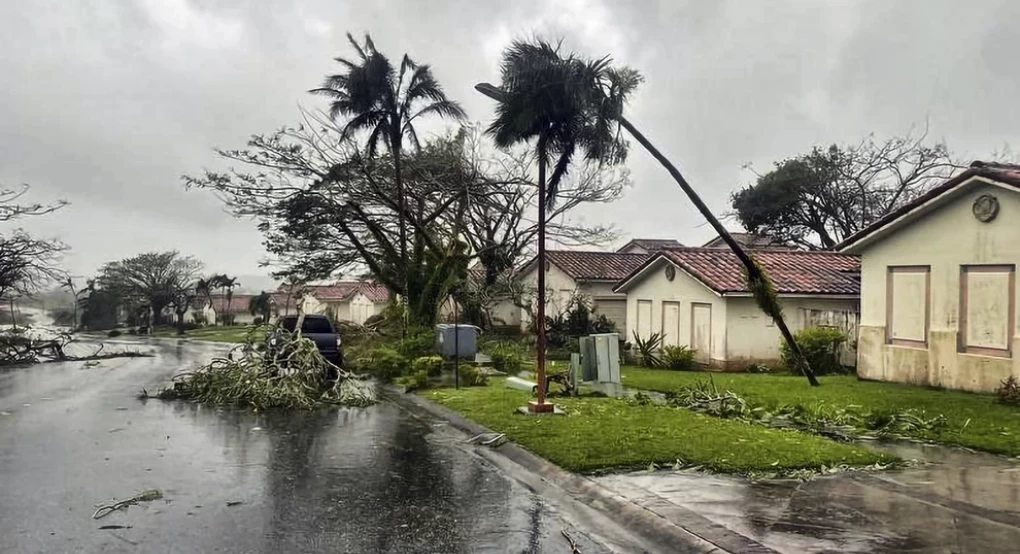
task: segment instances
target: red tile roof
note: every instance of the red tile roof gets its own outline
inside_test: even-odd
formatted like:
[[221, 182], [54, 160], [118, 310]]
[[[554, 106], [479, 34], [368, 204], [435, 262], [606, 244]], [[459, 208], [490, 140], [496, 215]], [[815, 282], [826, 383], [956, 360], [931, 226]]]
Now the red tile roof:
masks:
[[620, 252], [634, 245], [649, 251], [652, 252], [667, 248], [680, 248], [684, 246], [683, 244], [673, 239], [642, 239], [633, 239], [618, 249], [617, 252]]
[[[856, 295], [860, 293], [859, 273], [861, 260], [856, 256], [830, 252], [785, 250], [751, 250], [750, 254], [762, 265], [772, 280], [777, 292], [781, 294]], [[710, 248], [685, 248], [664, 250], [658, 253], [633, 272], [617, 286], [618, 290], [655, 260], [664, 257], [715, 291], [721, 293], [747, 292], [741, 263], [734, 253], [728, 249]]]
[[[363, 293], [367, 297], [374, 302], [386, 302], [389, 298], [389, 292], [384, 285], [369, 281], [338, 281], [329, 285], [304, 285], [296, 288], [296, 293], [292, 295], [290, 307], [294, 307], [295, 298], [304, 294], [310, 294], [316, 299], [324, 302], [329, 301], [341, 301], [349, 299], [359, 292]], [[281, 305], [287, 300], [287, 289], [285, 285], [281, 285], [272, 295], [275, 302]]]
[[[617, 281], [627, 276], [644, 261], [648, 258], [649, 254], [628, 254], [613, 252], [587, 251], [547, 250], [546, 255], [547, 261], [561, 270], [574, 280], [583, 281]], [[532, 259], [525, 267], [526, 271], [535, 265], [537, 259]]]
[[915, 209], [927, 203], [965, 183], [974, 177], [982, 177], [1015, 187], [1020, 189], [1020, 165], [995, 163], [991, 162], [974, 161], [968, 169], [937, 186], [910, 202], [891, 212], [876, 222], [847, 238], [833, 249], [842, 251], [877, 231], [901, 218]]
[[[786, 249], [791, 249], [786, 245], [771, 237], [749, 233], [734, 232], [730, 234], [739, 245], [746, 248], [767, 248], [771, 249], [775, 248]], [[710, 248], [728, 248], [721, 236], [717, 236], [703, 245], [703, 247]]]
[[[230, 308], [229, 313], [235, 314], [244, 313], [248, 313], [249, 304], [253, 295], [249, 294], [234, 294], [230, 302]], [[213, 310], [218, 314], [223, 314], [227, 313], [227, 299], [225, 294], [213, 294], [211, 297]]]

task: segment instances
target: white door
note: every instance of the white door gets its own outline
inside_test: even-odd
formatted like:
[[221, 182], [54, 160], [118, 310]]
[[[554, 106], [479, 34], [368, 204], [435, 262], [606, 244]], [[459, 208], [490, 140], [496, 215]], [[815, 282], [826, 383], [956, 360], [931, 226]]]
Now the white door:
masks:
[[711, 347], [711, 324], [712, 308], [711, 304], [699, 303], [692, 303], [691, 320], [691, 348], [695, 349], [695, 360], [700, 363], [706, 364], [710, 363]]
[[638, 327], [637, 332], [642, 339], [647, 339], [652, 333], [652, 300], [637, 300], [637, 313]]
[[680, 303], [675, 301], [664, 301], [662, 304], [662, 325], [663, 345], [666, 346], [680, 344]]

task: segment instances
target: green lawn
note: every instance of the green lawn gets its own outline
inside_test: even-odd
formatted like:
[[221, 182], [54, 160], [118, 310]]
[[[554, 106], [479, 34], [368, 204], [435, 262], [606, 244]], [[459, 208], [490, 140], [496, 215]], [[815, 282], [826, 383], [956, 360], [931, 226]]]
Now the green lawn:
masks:
[[530, 396], [527, 392], [506, 388], [502, 379], [491, 379], [488, 387], [424, 390], [420, 394], [492, 429], [506, 434], [508, 438], [568, 470], [586, 472], [610, 468], [645, 468], [651, 463], [672, 464], [679, 459], [688, 464], [697, 464], [713, 470], [740, 473], [804, 468], [813, 469], [840, 464], [865, 465], [893, 460], [890, 456], [861, 446], [841, 443], [803, 433], [770, 429], [737, 421], [714, 418], [683, 409], [652, 405], [633, 405], [622, 399], [588, 397], [564, 399], [556, 398], [555, 403], [568, 411], [566, 416], [526, 416], [515, 413], [517, 407], [525, 405]]
[[[221, 342], [237, 343], [244, 342], [246, 335], [252, 326], [231, 326], [227, 327], [219, 326], [210, 326], [186, 331], [184, 337], [201, 340]], [[175, 328], [167, 327], [155, 329], [153, 336], [162, 337], [176, 337], [178, 336]]]
[[946, 417], [948, 426], [937, 434], [926, 438], [1001, 454], [1020, 455], [1020, 408], [998, 404], [993, 396], [891, 383], [860, 381], [854, 376], [820, 376], [821, 386], [816, 388], [809, 386], [805, 378], [788, 374], [766, 375], [759, 374], [688, 372], [629, 367], [622, 368], [622, 383], [628, 387], [666, 392], [711, 378], [718, 388], [729, 390], [756, 404], [771, 407], [786, 405], [800, 405], [811, 409], [829, 406], [839, 408], [854, 407], [868, 411], [899, 411], [909, 409], [923, 411], [929, 418], [941, 414]]

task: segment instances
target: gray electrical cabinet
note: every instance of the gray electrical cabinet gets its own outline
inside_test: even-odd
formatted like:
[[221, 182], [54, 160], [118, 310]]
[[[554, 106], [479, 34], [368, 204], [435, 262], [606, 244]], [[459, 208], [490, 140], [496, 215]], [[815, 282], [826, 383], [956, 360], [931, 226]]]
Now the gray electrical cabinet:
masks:
[[475, 360], [476, 355], [476, 338], [480, 329], [474, 325], [456, 324], [437, 324], [436, 328], [436, 350], [440, 356], [449, 359], [456, 357], [463, 359]]
[[587, 382], [614, 383], [620, 383], [619, 346], [619, 335], [615, 332], [605, 334], [596, 334], [580, 338], [579, 342], [581, 358], [581, 380]]
[[619, 333], [608, 333], [591, 335], [594, 341], [595, 357], [597, 372], [597, 381], [603, 383], [621, 383], [619, 357]]

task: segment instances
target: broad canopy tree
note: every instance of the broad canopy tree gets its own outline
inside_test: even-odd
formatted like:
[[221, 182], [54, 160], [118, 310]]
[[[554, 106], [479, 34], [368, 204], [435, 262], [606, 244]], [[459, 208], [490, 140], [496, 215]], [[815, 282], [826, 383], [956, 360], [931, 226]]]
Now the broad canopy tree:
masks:
[[894, 210], [914, 199], [963, 168], [962, 164], [954, 160], [944, 142], [928, 143], [925, 132], [915, 136], [911, 133], [881, 141], [869, 137], [856, 144], [815, 148], [805, 154], [776, 163], [773, 170], [757, 177], [756, 182], [733, 194], [731, 198], [733, 215], [749, 232], [768, 236], [809, 249], [830, 248]]
[[[8, 303], [19, 297], [32, 295], [46, 285], [55, 281], [62, 281], [66, 275], [57, 265], [66, 246], [59, 241], [39, 238], [19, 228], [10, 229], [2, 228], [0, 232], [0, 301]], [[18, 189], [0, 189], [0, 224], [9, 224], [22, 218], [47, 215], [65, 206], [67, 202], [61, 201], [50, 204], [44, 204], [33, 202], [26, 203], [21, 200], [30, 188], [26, 185]]]
[[100, 270], [94, 289], [103, 291], [105, 295], [116, 299], [118, 303], [131, 309], [144, 311], [154, 326], [164, 322], [166, 309], [171, 308], [176, 313], [179, 327], [183, 322], [183, 315], [196, 296], [196, 279], [202, 267], [200, 262], [189, 256], [183, 256], [176, 251], [146, 253], [122, 260], [105, 264]]

